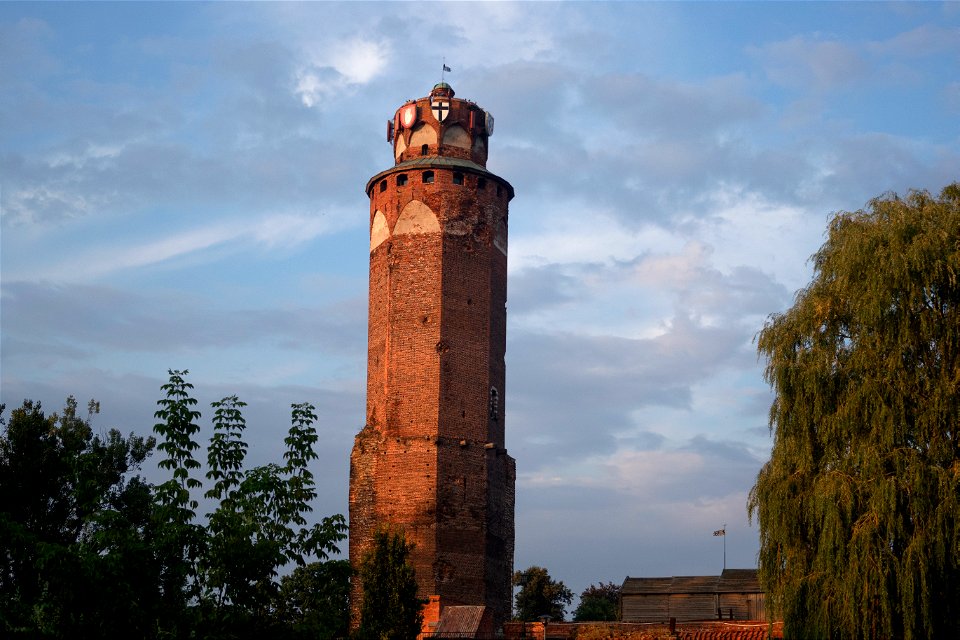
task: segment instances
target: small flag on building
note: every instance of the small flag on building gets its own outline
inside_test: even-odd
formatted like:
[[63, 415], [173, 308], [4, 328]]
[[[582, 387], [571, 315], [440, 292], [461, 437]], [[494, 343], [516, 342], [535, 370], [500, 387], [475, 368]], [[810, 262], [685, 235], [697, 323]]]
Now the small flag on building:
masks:
[[713, 536], [725, 536], [725, 529], [718, 529], [720, 530], [716, 530], [713, 532]]
[[445, 64], [443, 64], [443, 71], [446, 72], [452, 72], [452, 70], [450, 67]]

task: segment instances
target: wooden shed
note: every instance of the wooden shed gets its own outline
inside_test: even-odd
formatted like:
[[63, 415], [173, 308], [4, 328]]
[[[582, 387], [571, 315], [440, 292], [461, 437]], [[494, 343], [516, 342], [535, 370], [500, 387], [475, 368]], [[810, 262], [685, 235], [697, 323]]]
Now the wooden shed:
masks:
[[660, 622], [669, 620], [669, 596], [673, 578], [669, 577], [651, 578], [636, 578], [626, 577], [621, 589], [621, 620], [625, 622]]
[[717, 587], [718, 597], [718, 604], [722, 617], [727, 618], [753, 620], [767, 620], [764, 595], [760, 587], [756, 569], [725, 569], [719, 578]]
[[669, 600], [669, 618], [675, 618], [679, 622], [684, 621], [717, 619], [717, 590], [718, 576], [679, 576], [673, 578]]
[[686, 576], [643, 578], [627, 577], [622, 586], [621, 597], [621, 620], [625, 622], [666, 622], [673, 617], [679, 622], [718, 619], [721, 615], [725, 619], [754, 620], [765, 620], [764, 601], [757, 578], [755, 569], [727, 569], [719, 576]]

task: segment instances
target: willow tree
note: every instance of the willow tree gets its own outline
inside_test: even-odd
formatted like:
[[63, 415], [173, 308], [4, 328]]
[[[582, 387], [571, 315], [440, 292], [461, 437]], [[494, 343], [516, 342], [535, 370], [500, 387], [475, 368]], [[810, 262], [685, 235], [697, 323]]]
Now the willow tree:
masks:
[[925, 191], [911, 192], [904, 200], [892, 194], [871, 201], [866, 210], [838, 213], [830, 223], [827, 241], [813, 257], [814, 277], [787, 312], [771, 317], [758, 337], [759, 352], [767, 358], [766, 377], [776, 395], [769, 415], [774, 442], [770, 461], [762, 469], [750, 496], [749, 511], [758, 518], [761, 541], [759, 560], [762, 584], [784, 618], [786, 638], [904, 638], [959, 637], [960, 629], [960, 183], [954, 183], [935, 198]]

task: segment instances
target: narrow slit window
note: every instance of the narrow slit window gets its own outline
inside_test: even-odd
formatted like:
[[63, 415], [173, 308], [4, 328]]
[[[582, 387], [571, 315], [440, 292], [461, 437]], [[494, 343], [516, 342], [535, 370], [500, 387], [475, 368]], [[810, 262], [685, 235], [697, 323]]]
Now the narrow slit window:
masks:
[[464, 185], [464, 174], [460, 172], [453, 172], [453, 184], [458, 185]]
[[500, 185], [498, 185], [496, 191], [497, 198], [498, 196], [499, 198], [502, 194], [502, 189]]
[[379, 188], [380, 192], [385, 192], [387, 189], [387, 180], [385, 179], [380, 182]]
[[424, 171], [422, 177], [423, 182], [428, 184], [434, 182], [434, 171]]
[[428, 154], [428, 148], [429, 150], [428, 144], [423, 144], [421, 147], [421, 155], [424, 156]]
[[495, 387], [491, 387], [489, 397], [489, 419], [492, 421], [498, 421], [499, 413], [499, 393]]
[[480, 190], [484, 190], [486, 186], [486, 179], [482, 177], [479, 177], [477, 181], [477, 189]]

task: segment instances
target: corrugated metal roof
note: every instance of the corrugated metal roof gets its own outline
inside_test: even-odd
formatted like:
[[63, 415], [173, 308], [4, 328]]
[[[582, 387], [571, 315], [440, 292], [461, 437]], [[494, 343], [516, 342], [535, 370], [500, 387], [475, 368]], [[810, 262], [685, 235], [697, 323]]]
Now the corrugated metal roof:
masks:
[[762, 593], [759, 583], [756, 569], [725, 569], [721, 575], [718, 582], [717, 587], [717, 592], [734, 593]]
[[435, 630], [435, 634], [476, 634], [480, 629], [486, 607], [481, 605], [479, 606], [450, 606], [444, 607], [439, 621]]

